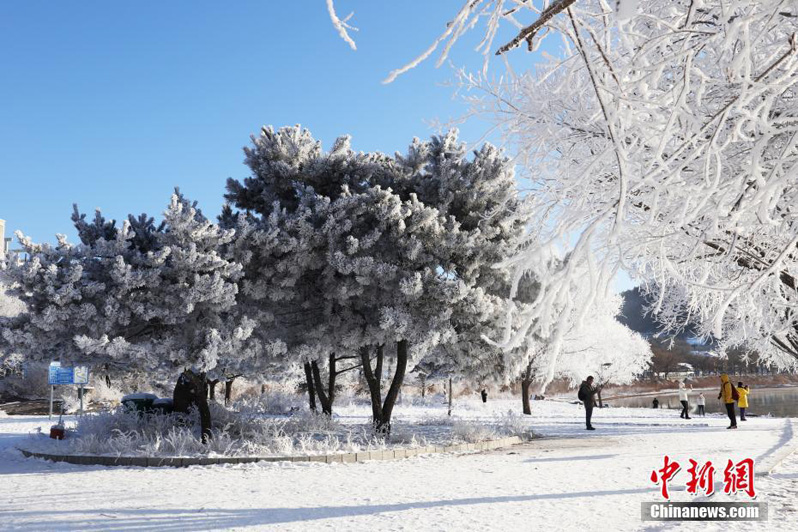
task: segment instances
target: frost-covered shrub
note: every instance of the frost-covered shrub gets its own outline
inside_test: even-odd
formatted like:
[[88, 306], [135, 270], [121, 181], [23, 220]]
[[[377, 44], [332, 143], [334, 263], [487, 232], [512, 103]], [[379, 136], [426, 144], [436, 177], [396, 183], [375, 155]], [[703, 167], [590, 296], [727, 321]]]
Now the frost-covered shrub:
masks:
[[465, 419], [455, 416], [424, 416], [414, 424], [423, 427], [429, 436], [439, 435], [443, 432], [448, 431], [451, 439], [472, 442], [482, 441], [505, 436], [517, 436], [525, 438], [531, 437], [532, 433], [529, 429], [523, 416], [516, 414], [512, 411], [486, 419], [479, 420]]
[[499, 434], [506, 436], [516, 436], [524, 438], [528, 438], [533, 436], [532, 430], [530, 430], [524, 417], [511, 410], [505, 414], [499, 415], [495, 422], [496, 429]]
[[28, 445], [49, 452], [56, 447], [59, 452], [68, 454], [170, 456], [216, 455], [235, 456], [313, 454], [335, 452], [348, 452], [385, 448], [386, 441], [374, 435], [370, 425], [342, 425], [328, 416], [306, 412], [291, 416], [272, 417], [259, 412], [257, 408], [246, 408], [236, 412], [212, 403], [212, 436], [207, 445], [202, 444], [198, 436], [201, 431], [198, 414], [194, 412], [187, 416], [180, 414], [142, 413], [121, 406], [115, 410], [81, 416], [65, 441], [34, 439]]
[[285, 415], [304, 410], [306, 406], [305, 398], [293, 393], [278, 391], [274, 391], [255, 396], [250, 395], [242, 397], [232, 404], [233, 410], [253, 410], [259, 413], [275, 415]]
[[[70, 387], [65, 388], [66, 393], [62, 393], [62, 397], [61, 408], [63, 413], [72, 414], [80, 411], [80, 400], [74, 388]], [[86, 398], [84, 401], [84, 409], [86, 408], [87, 404]]]
[[446, 393], [428, 393], [423, 397], [419, 395], [408, 395], [403, 392], [402, 400], [402, 404], [421, 407], [436, 407], [442, 404], [446, 404], [448, 400]]
[[452, 434], [453, 439], [471, 443], [497, 438], [497, 433], [494, 427], [490, 425], [469, 420], [463, 420], [456, 417], [451, 426]]
[[459, 418], [455, 416], [439, 415], [434, 415], [424, 414], [416, 423], [417, 425], [424, 426], [452, 426]]
[[32, 399], [39, 399], [49, 397], [50, 389], [48, 382], [48, 365], [43, 363], [27, 363], [21, 366], [20, 371], [16, 371], [0, 378], [0, 397]]
[[129, 390], [124, 389], [121, 387], [122, 383], [121, 381], [111, 381], [111, 386], [109, 387], [104, 378], [95, 378], [93, 389], [87, 398], [91, 401], [108, 405], [116, 405], [120, 400]]

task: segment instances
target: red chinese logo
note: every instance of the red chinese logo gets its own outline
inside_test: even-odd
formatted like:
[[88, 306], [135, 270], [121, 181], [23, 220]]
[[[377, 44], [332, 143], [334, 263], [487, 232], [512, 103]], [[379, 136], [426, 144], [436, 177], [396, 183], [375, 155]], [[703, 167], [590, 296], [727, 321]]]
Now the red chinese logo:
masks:
[[710, 460], [698, 468], [698, 462], [690, 458], [691, 467], [687, 470], [691, 477], [687, 484], [687, 493], [696, 494], [700, 490], [704, 495], [709, 496], [714, 493], [714, 474], [715, 470]]
[[[743, 492], [753, 499], [756, 495], [754, 484], [754, 459], [748, 458], [735, 463], [730, 459], [724, 471], [724, 493], [731, 494]], [[706, 496], [710, 496], [715, 492], [714, 481], [715, 468], [710, 460], [701, 465], [696, 460], [688, 459], [691, 465], [687, 471], [690, 477], [686, 484], [687, 492], [694, 495], [700, 493]], [[664, 464], [662, 468], [651, 472], [650, 478], [651, 482], [661, 485], [661, 493], [664, 499], [669, 499], [668, 484], [681, 469], [680, 464], [666, 455], [664, 459]]]
[[662, 495], [665, 499], [669, 499], [668, 487], [668, 483], [680, 469], [680, 465], [676, 462], [671, 462], [667, 454], [664, 458], [664, 465], [661, 469], [652, 471], [650, 479], [654, 483], [661, 483], [661, 491]]
[[749, 458], [740, 461], [736, 464], [729, 460], [724, 472], [724, 492], [728, 494], [736, 493], [739, 491], [745, 492], [751, 498], [755, 497], [754, 480], [754, 460]]

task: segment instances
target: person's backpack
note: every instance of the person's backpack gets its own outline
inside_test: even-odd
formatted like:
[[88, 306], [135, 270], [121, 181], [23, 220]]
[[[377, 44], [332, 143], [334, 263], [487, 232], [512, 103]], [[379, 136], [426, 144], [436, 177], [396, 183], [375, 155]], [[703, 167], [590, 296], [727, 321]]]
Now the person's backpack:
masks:
[[732, 398], [734, 401], [738, 401], [740, 399], [740, 395], [737, 389], [734, 385], [730, 383], [731, 388], [732, 392]]
[[583, 385], [579, 387], [578, 394], [578, 399], [581, 401], [585, 401], [588, 399], [587, 396], [587, 392], [584, 385]]

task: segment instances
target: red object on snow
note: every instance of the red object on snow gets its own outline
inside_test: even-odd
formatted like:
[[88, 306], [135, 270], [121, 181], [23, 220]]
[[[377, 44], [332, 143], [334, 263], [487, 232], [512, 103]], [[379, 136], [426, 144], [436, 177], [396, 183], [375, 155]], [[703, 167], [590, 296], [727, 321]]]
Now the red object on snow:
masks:
[[50, 438], [59, 440], [63, 440], [65, 435], [65, 431], [63, 425], [52, 425], [50, 431]]

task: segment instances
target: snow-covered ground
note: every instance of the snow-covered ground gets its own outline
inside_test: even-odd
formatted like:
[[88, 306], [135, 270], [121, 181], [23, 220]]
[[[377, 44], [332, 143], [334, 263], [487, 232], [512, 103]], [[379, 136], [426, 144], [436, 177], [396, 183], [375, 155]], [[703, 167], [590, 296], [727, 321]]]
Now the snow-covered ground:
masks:
[[[688, 458], [716, 463], [718, 483], [727, 459], [756, 458], [758, 473], [770, 470], [788, 450], [798, 446], [798, 420], [753, 417], [736, 431], [726, 430], [727, 421], [718, 416], [680, 420], [677, 411], [615, 408], [594, 411], [595, 432], [585, 432], [580, 406], [552, 401], [533, 402], [533, 414], [527, 422], [542, 438], [514, 447], [487, 453], [429, 455], [398, 461], [381, 461], [353, 464], [279, 463], [194, 467], [185, 469], [120, 468], [58, 464], [23, 458], [14, 448], [36, 427], [50, 425], [46, 417], [0, 417], [0, 529], [108, 530], [312, 529], [369, 530], [576, 530], [582, 528], [609, 530], [794, 530], [798, 512], [798, 454], [782, 460], [770, 476], [756, 476], [757, 500], [769, 503], [770, 521], [763, 523], [699, 523], [677, 524], [641, 522], [640, 503], [660, 500], [659, 488], [648, 479], [652, 470], [660, 468], [665, 454], [685, 465], [671, 485], [672, 501], [692, 500], [684, 487]], [[472, 400], [455, 404], [455, 414], [467, 419], [491, 418], [519, 407], [516, 401], [491, 400], [486, 406]], [[403, 406], [397, 407], [398, 425], [445, 414], [445, 407]], [[357, 405], [340, 408], [342, 418], [367, 417], [367, 410]], [[717, 493], [712, 499], [728, 500]]]

